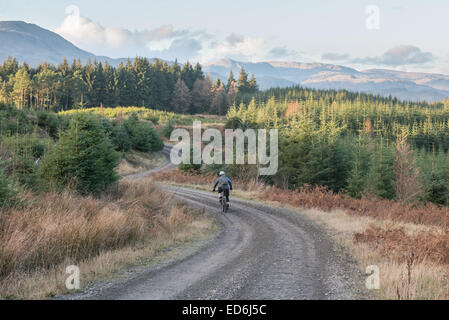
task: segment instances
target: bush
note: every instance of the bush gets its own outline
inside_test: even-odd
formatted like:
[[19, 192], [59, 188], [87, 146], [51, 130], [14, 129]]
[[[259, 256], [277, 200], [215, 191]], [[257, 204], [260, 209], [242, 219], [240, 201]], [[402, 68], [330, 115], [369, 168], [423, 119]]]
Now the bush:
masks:
[[124, 123], [124, 125], [129, 135], [131, 143], [132, 148], [138, 151], [145, 152], [152, 152], [161, 151], [164, 147], [163, 143], [161, 139], [154, 128], [150, 123], [144, 122], [140, 122], [136, 114], [132, 114]]
[[122, 152], [128, 152], [131, 148], [131, 143], [130, 138], [128, 132], [124, 126], [120, 124], [117, 124], [112, 131], [112, 135], [111, 140], [115, 148], [115, 150]]
[[16, 197], [17, 193], [15, 189], [13, 187], [9, 179], [6, 178], [3, 173], [3, 170], [0, 169], [0, 208], [12, 206], [17, 201]]
[[40, 176], [51, 186], [65, 186], [75, 181], [77, 190], [82, 194], [86, 194], [90, 193], [97, 194], [104, 190], [106, 186], [110, 185], [118, 180], [118, 176], [115, 172], [115, 168], [118, 164], [121, 156], [115, 151], [101, 123], [93, 116], [85, 114], [81, 114], [74, 117], [70, 124], [70, 129], [62, 133], [58, 142], [43, 159], [42, 165], [40, 169]]
[[34, 130], [36, 122], [37, 122], [34, 116], [23, 110], [18, 110], [13, 107], [5, 105], [0, 103], [0, 134], [6, 135], [21, 134], [30, 133]]
[[59, 128], [61, 122], [59, 118], [55, 114], [48, 112], [42, 111], [38, 111], [40, 112], [37, 112], [38, 123], [39, 127], [40, 127], [47, 131], [48, 134], [52, 137], [57, 137], [58, 128]]
[[225, 125], [225, 129], [243, 129], [244, 127], [244, 125], [241, 119], [236, 117], [233, 117], [228, 120]]
[[161, 131], [161, 136], [165, 137], [166, 138], [170, 138], [172, 133], [174, 130], [174, 128], [170, 121], [169, 123], [168, 121], [167, 125], [165, 125]]
[[4, 173], [8, 176], [13, 177], [14, 181], [32, 188], [37, 186], [38, 182], [38, 175], [36, 161], [43, 156], [52, 141], [53, 140], [40, 138], [34, 135], [26, 135], [20, 136], [3, 137], [2, 142], [1, 141], [4, 163], [3, 162]]

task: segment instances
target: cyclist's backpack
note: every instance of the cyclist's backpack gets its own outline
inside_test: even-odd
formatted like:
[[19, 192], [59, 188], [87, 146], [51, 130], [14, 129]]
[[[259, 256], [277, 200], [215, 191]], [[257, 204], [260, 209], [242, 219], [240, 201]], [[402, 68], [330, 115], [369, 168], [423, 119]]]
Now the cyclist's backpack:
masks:
[[219, 178], [219, 185], [221, 186], [225, 186], [229, 185], [228, 179], [224, 176], [223, 176]]

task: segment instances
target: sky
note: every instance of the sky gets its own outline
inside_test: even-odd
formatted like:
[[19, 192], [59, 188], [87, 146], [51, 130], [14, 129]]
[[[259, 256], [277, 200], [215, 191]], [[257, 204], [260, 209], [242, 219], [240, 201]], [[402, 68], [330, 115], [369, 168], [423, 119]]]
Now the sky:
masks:
[[107, 1], [99, 0], [39, 0], [0, 0], [0, 20], [22, 20], [54, 31], [81, 48], [90, 52], [115, 58], [140, 56], [155, 57], [169, 60], [211, 62], [224, 58], [250, 62], [271, 61], [323, 62], [348, 66], [359, 69], [380, 68], [408, 71], [442, 73], [449, 74], [449, 18], [449, 1], [439, 0], [367, 0], [317, 0], [313, 1], [287, 0], [270, 1], [264, 0], [228, 0], [224, 1], [206, 0], [111, 0]]

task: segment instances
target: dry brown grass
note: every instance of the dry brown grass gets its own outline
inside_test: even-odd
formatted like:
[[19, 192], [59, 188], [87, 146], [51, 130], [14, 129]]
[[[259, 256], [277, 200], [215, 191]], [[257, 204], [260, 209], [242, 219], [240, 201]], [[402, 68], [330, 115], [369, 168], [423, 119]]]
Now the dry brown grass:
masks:
[[[151, 244], [153, 249], [150, 253], [154, 253], [156, 248], [164, 247], [203, 234], [212, 228], [212, 219], [202, 214], [196, 214], [180, 202], [158, 189], [149, 179], [135, 182], [126, 181], [120, 183], [116, 189], [111, 191], [103, 199], [84, 198], [65, 191], [63, 194], [51, 193], [36, 196], [30, 193], [22, 195], [28, 203], [27, 208], [16, 208], [0, 214], [0, 297], [24, 297], [43, 298], [49, 291], [59, 293], [63, 292], [62, 284], [51, 281], [54, 277], [51, 273], [56, 270], [63, 270], [67, 263], [84, 265], [89, 270], [89, 264], [110, 253], [132, 251], [139, 247], [144, 248]], [[117, 265], [130, 263], [124, 254], [119, 254], [115, 260]], [[100, 274], [109, 269], [105, 264], [94, 272]], [[40, 290], [32, 281], [41, 283]], [[64, 277], [64, 272], [58, 276]]]
[[[368, 265], [376, 265], [380, 268], [381, 290], [373, 292], [373, 297], [381, 299], [449, 299], [449, 210], [432, 204], [409, 204], [368, 197], [358, 200], [339, 194], [335, 194], [323, 187], [314, 187], [306, 186], [296, 191], [264, 186], [259, 183], [236, 183], [236, 195], [250, 199], [258, 199], [273, 205], [288, 207], [326, 227], [336, 240], [349, 249], [360, 265], [363, 273]], [[159, 175], [158, 179], [162, 181], [198, 187], [210, 187], [214, 177], [198, 176], [176, 171]]]
[[398, 228], [391, 226], [386, 228], [382, 228], [375, 226], [371, 226], [362, 233], [356, 233], [354, 236], [354, 242], [368, 243], [377, 250], [382, 257], [391, 259], [399, 263], [407, 262], [412, 257], [414, 262], [420, 263], [425, 262], [430, 262], [443, 265], [449, 265], [449, 233], [424, 232], [413, 235], [407, 234], [406, 230], [402, 227]]
[[371, 197], [365, 197], [359, 200], [351, 198], [345, 195], [333, 193], [324, 187], [314, 187], [306, 186], [296, 191], [285, 190], [273, 187], [266, 190], [259, 198], [266, 200], [287, 203], [293, 206], [305, 208], [317, 208], [326, 211], [337, 209], [342, 209], [351, 215], [367, 216], [382, 220], [387, 220], [437, 226], [446, 229], [449, 227], [449, 212], [448, 208], [438, 206], [431, 203], [418, 205], [414, 204], [406, 204], [398, 202]]
[[164, 164], [166, 159], [162, 153], [146, 153], [134, 151], [129, 151], [122, 160], [117, 169], [118, 174], [121, 176], [125, 176], [143, 172], [156, 168]]
[[345, 218], [340, 214], [337, 218], [323, 222], [331, 229], [341, 229], [341, 224], [357, 221], [357, 223], [349, 226], [345, 233], [353, 236], [352, 242], [346, 241], [345, 245], [351, 250], [361, 265], [362, 269], [368, 265], [377, 264], [381, 271], [381, 281], [383, 285], [381, 291], [377, 293], [378, 297], [384, 299], [449, 299], [449, 235], [448, 231], [449, 221], [448, 209], [430, 203], [417, 205], [374, 198], [353, 199], [341, 194], [336, 194], [322, 187], [305, 187], [297, 191], [290, 191], [273, 188], [260, 195], [261, 199], [290, 205], [294, 207], [324, 210], [324, 215], [337, 209], [344, 211]]

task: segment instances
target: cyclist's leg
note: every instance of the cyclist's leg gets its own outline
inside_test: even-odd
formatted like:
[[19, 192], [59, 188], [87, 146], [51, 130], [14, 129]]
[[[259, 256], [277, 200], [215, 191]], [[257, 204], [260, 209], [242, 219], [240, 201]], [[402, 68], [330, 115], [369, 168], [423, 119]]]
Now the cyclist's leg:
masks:
[[230, 199], [229, 200], [230, 193], [229, 189], [226, 189], [225, 192], [226, 200], [229, 205]]
[[223, 191], [221, 187], [218, 188], [219, 198], [219, 202], [221, 203], [223, 195]]

